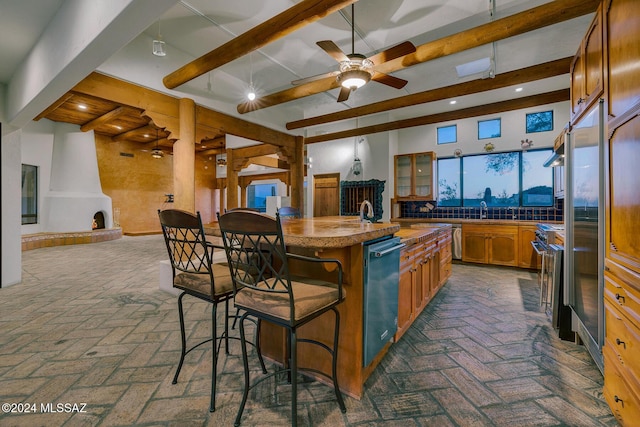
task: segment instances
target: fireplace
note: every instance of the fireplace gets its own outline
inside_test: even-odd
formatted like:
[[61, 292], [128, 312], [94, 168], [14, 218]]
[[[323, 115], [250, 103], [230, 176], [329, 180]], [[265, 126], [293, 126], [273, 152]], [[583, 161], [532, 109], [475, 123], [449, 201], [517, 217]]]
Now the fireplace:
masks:
[[[50, 190], [44, 197], [43, 210], [43, 232], [65, 232], [88, 231], [92, 230], [94, 218], [101, 228], [112, 228], [112, 203], [111, 198], [103, 194], [98, 169], [97, 156], [93, 131], [81, 132], [78, 126], [65, 123], [55, 123], [51, 171]], [[101, 213], [101, 222], [95, 217], [96, 213]]]
[[92, 228], [93, 230], [100, 229], [104, 229], [105, 227], [105, 220], [103, 212], [100, 211], [95, 213], [93, 219]]

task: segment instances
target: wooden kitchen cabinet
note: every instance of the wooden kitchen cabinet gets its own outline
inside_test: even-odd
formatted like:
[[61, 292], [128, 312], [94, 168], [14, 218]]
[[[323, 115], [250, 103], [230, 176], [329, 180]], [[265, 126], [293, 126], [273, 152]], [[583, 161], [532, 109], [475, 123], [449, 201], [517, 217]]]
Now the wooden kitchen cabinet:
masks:
[[605, 279], [605, 341], [603, 349], [605, 383], [603, 393], [614, 415], [623, 426], [634, 425], [640, 417], [640, 359], [637, 354], [640, 350], [640, 274], [610, 260], [605, 260]]
[[467, 262], [480, 263], [496, 265], [513, 266], [518, 266], [518, 226], [488, 225], [478, 225], [462, 224], [462, 261]]
[[408, 329], [412, 323], [413, 319], [413, 300], [415, 277], [413, 270], [412, 248], [406, 247], [402, 249], [400, 256], [400, 271], [398, 297], [398, 321], [397, 330], [394, 338], [396, 342]]
[[609, 147], [609, 215], [606, 251], [606, 256], [616, 262], [636, 270], [640, 268], [640, 246], [638, 236], [640, 236], [640, 186], [640, 174], [634, 172], [640, 163], [640, 107], [632, 114], [621, 117], [632, 117], [610, 130]]
[[[448, 228], [402, 249], [400, 259], [399, 297], [398, 302], [398, 324], [396, 333], [394, 337], [395, 341], [399, 340], [443, 285], [451, 274], [451, 229]], [[442, 271], [446, 272], [443, 279]]]
[[395, 200], [435, 200], [434, 192], [435, 188], [434, 182], [435, 156], [434, 152], [424, 152], [418, 153], [399, 155], [394, 156], [394, 168]]
[[638, 53], [640, 49], [640, 4], [637, 0], [606, 0], [604, 7], [605, 40], [607, 56], [607, 72], [608, 76], [607, 83], [607, 104], [609, 119], [618, 118], [628, 111], [633, 109], [640, 101], [640, 67], [638, 67]]
[[595, 101], [602, 95], [604, 88], [604, 60], [603, 37], [602, 12], [601, 6], [599, 6], [595, 16], [582, 42], [580, 47], [573, 60], [570, 68], [571, 80], [571, 123], [577, 122], [583, 113], [588, 110]]
[[537, 270], [541, 268], [541, 256], [536, 252], [530, 242], [537, 240], [535, 234], [537, 227], [536, 225], [520, 225], [518, 228], [519, 254], [519, 259], [518, 266], [522, 268], [533, 269]]

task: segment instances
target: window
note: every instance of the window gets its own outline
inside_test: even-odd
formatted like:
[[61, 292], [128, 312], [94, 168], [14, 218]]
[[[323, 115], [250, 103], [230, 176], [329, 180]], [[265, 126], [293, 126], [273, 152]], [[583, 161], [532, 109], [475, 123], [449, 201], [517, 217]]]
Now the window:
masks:
[[266, 212], [266, 197], [271, 196], [275, 196], [277, 193], [277, 184], [252, 184], [247, 187], [247, 207], [257, 209], [261, 212]]
[[460, 191], [460, 158], [449, 158], [447, 159], [440, 159], [437, 161], [438, 175], [438, 206], [461, 206]]
[[493, 207], [546, 206], [553, 206], [553, 169], [543, 167], [544, 162], [552, 152], [551, 148], [523, 152], [519, 151], [485, 154], [454, 158], [438, 159], [438, 206], [455, 206], [478, 207], [482, 201]]
[[549, 131], [553, 130], [553, 111], [546, 111], [542, 112], [526, 114], [526, 133], [530, 133], [539, 132]]
[[482, 121], [478, 121], [478, 139], [496, 138], [501, 136], [501, 118], [486, 120]]
[[37, 179], [38, 175], [38, 170], [37, 166], [28, 165], [22, 164], [22, 224], [36, 224], [38, 220], [37, 202], [38, 198], [38, 183]]
[[449, 125], [451, 126], [439, 127], [437, 129], [437, 144], [443, 144], [452, 143], [457, 141], [457, 125]]
[[542, 166], [550, 154], [550, 150], [538, 150], [534, 151], [522, 152], [522, 206], [553, 206], [553, 175], [549, 173], [549, 169], [553, 170], [553, 168], [547, 168]]

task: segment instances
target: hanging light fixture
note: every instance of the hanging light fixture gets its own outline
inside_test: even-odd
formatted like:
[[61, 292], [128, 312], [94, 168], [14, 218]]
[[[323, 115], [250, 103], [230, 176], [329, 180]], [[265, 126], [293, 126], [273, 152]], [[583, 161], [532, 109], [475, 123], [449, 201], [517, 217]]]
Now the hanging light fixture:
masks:
[[153, 55], [157, 56], [162, 57], [166, 56], [165, 43], [162, 39], [162, 37], [160, 33], [160, 21], [158, 21], [158, 34], [157, 39], [153, 39], [153, 49], [152, 51]]
[[157, 128], [156, 130], [157, 135], [156, 142], [156, 147], [152, 150], [151, 154], [153, 158], [158, 159], [163, 158], [164, 156], [164, 152], [160, 149], [158, 145], [159, 141], [159, 132]]

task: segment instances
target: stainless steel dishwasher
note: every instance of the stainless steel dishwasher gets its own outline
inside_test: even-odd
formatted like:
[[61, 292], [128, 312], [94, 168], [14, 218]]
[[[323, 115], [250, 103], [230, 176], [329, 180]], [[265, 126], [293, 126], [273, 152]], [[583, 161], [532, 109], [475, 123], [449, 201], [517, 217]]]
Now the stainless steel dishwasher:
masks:
[[399, 271], [400, 257], [400, 251], [405, 245], [400, 243], [400, 237], [388, 237], [367, 242], [364, 245], [364, 285], [363, 294], [364, 323], [363, 346], [364, 350], [363, 357], [363, 366], [368, 366], [384, 345], [392, 339], [397, 329]]

